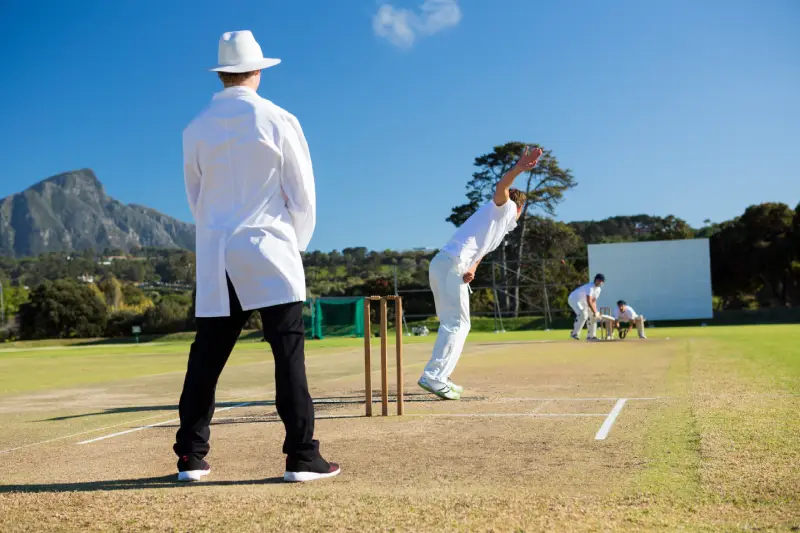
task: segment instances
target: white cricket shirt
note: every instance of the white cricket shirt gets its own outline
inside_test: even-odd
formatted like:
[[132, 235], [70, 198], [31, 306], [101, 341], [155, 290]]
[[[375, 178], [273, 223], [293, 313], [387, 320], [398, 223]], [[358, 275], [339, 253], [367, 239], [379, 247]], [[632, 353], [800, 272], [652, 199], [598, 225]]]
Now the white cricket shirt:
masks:
[[501, 206], [497, 206], [493, 201], [485, 205], [472, 214], [456, 232], [441, 251], [455, 258], [461, 270], [466, 271], [482, 258], [496, 249], [502, 242], [506, 234], [513, 230], [516, 226], [517, 205], [510, 200]]
[[616, 307], [614, 313], [614, 318], [619, 321], [623, 321], [627, 322], [635, 320], [638, 316], [634, 309], [630, 306], [626, 304], [626, 308], [625, 312], [620, 312], [619, 307]]
[[308, 245], [315, 227], [316, 203], [314, 176], [307, 143], [297, 118], [246, 87], [231, 87], [215, 95], [210, 105], [192, 121], [183, 133], [184, 174], [187, 196], [196, 224], [196, 265], [197, 288], [196, 317], [230, 316], [230, 309], [226, 278], [227, 271], [244, 310], [248, 310], [306, 300], [305, 278], [300, 254]]
[[568, 300], [572, 302], [580, 302], [585, 303], [587, 296], [593, 297], [596, 301], [599, 297], [601, 292], [601, 287], [596, 286], [593, 281], [579, 287], [570, 294]]

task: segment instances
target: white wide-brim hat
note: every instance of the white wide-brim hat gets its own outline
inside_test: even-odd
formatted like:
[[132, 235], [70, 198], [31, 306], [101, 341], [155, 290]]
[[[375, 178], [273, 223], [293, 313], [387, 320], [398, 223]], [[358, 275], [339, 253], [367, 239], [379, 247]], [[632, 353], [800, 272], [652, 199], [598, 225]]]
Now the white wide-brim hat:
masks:
[[261, 48], [250, 30], [223, 33], [219, 43], [218, 66], [210, 70], [216, 72], [241, 73], [262, 70], [279, 64], [282, 60], [274, 58], [265, 58]]

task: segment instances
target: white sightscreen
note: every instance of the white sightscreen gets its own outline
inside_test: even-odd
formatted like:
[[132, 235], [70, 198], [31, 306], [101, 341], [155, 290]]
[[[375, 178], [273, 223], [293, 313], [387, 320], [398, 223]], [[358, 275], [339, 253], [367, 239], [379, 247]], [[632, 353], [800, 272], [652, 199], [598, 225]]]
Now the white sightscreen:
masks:
[[598, 301], [598, 306], [614, 308], [618, 300], [624, 300], [649, 320], [698, 319], [713, 317], [709, 243], [708, 239], [681, 240], [588, 245], [590, 277], [598, 273], [604, 273], [606, 281]]

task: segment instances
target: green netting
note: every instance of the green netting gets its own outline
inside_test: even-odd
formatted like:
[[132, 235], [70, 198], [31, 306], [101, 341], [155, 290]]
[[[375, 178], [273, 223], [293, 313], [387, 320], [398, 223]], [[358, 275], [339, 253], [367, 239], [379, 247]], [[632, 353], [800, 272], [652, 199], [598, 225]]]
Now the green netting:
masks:
[[314, 338], [322, 339], [328, 337], [363, 337], [364, 333], [363, 324], [364, 320], [363, 297], [343, 298], [323, 298], [314, 299], [312, 325]]

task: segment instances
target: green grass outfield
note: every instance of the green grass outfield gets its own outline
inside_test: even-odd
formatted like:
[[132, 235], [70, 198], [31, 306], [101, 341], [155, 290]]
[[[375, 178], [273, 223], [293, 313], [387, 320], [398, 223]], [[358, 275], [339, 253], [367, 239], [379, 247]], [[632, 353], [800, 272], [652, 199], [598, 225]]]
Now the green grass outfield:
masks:
[[[88, 384], [177, 371], [185, 369], [192, 333], [182, 333], [162, 337], [157, 342], [131, 343], [114, 342], [106, 344], [103, 340], [68, 340], [17, 342], [0, 347], [0, 394], [6, 394]], [[792, 325], [773, 325], [769, 326], [739, 326], [680, 328], [649, 328], [646, 333], [652, 339], [712, 338], [731, 343], [755, 357], [763, 357], [767, 360], [782, 360], [800, 373], [800, 326]], [[533, 341], [563, 341], [569, 336], [566, 330], [518, 331], [502, 333], [470, 333], [468, 343], [518, 342]], [[252, 333], [240, 339], [228, 365], [249, 364], [270, 356], [267, 345], [261, 341], [257, 333]], [[306, 342], [307, 352], [310, 357], [322, 356], [332, 350], [357, 348], [363, 345], [362, 338], [331, 338]], [[404, 336], [404, 344], [432, 344], [437, 336], [433, 334], [426, 337]], [[373, 342], [373, 354], [380, 350], [377, 337]], [[393, 350], [394, 336], [390, 335], [390, 351]]]

